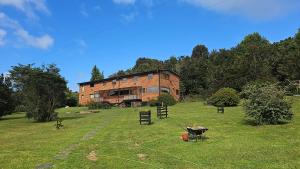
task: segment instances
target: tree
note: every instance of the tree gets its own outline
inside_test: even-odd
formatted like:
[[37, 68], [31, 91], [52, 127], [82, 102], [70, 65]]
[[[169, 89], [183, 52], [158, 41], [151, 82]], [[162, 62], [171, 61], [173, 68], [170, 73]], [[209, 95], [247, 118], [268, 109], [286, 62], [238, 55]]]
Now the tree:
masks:
[[0, 110], [0, 118], [5, 115], [9, 114], [14, 110], [15, 104], [14, 106], [13, 94], [12, 85], [9, 78], [4, 76], [2, 73], [0, 76]]
[[205, 46], [201, 45], [197, 45], [193, 50], [192, 57], [188, 57], [184, 58], [181, 62], [181, 68], [180, 73], [182, 82], [185, 87], [185, 91], [184, 95], [193, 94], [199, 94], [204, 96], [206, 95], [206, 91], [208, 87], [208, 57], [208, 50]]
[[207, 47], [204, 45], [198, 45], [195, 47], [194, 48], [192, 52], [192, 58], [202, 59], [206, 60], [207, 58], [208, 60], [209, 54]]
[[104, 77], [103, 72], [100, 72], [100, 71], [97, 67], [95, 64], [92, 70], [91, 77], [90, 81], [95, 81], [104, 79]]
[[66, 98], [65, 105], [70, 107], [74, 107], [78, 105], [78, 98], [79, 100], [78, 96], [79, 98], [78, 92], [74, 92], [68, 89], [67, 88], [66, 94]]
[[257, 86], [250, 87], [247, 89], [252, 89], [251, 95], [250, 95], [248, 100], [245, 102], [244, 106], [246, 111], [246, 115], [249, 117], [254, 119], [255, 123], [260, 125], [263, 124], [277, 124], [283, 121], [289, 121], [291, 120], [293, 116], [293, 112], [291, 110], [291, 104], [285, 97], [285, 92], [281, 89], [274, 85], [265, 85], [264, 87], [260, 87], [256, 85]]
[[57, 113], [55, 113], [55, 109], [63, 105], [65, 100], [66, 82], [64, 78], [59, 74], [59, 69], [55, 65], [51, 65], [39, 67], [33, 67], [33, 65], [19, 65], [17, 66], [13, 66], [10, 71], [10, 76], [13, 82], [15, 90], [22, 94], [23, 102], [22, 104], [25, 106], [26, 114], [28, 118], [32, 118], [37, 121], [41, 122], [50, 121], [57, 117]]
[[259, 80], [264, 80], [266, 81], [273, 80], [273, 75], [272, 77], [270, 62], [272, 58], [272, 47], [269, 41], [264, 38], [258, 33], [254, 33], [245, 37], [243, 41], [237, 45], [237, 47], [233, 49], [233, 53], [236, 58], [234, 70], [236, 71], [235, 78], [238, 82], [235, 88], [240, 91], [242, 87], [250, 81]]
[[164, 68], [163, 67], [163, 62], [160, 61], [155, 59], [145, 58], [138, 58], [135, 65], [132, 69], [132, 73], [138, 73], [143, 72], [152, 71], [156, 70]]
[[164, 65], [165, 69], [173, 71], [177, 73], [180, 71], [179, 68], [179, 63], [176, 57], [174, 56], [171, 57], [167, 60], [164, 61]]

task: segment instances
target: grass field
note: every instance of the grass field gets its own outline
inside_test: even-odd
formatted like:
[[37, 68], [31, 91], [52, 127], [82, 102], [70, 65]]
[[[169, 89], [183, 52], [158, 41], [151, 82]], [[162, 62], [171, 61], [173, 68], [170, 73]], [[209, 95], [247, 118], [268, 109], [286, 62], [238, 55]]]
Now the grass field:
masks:
[[[181, 103], [170, 108], [170, 119], [158, 120], [154, 113], [156, 109], [147, 107], [137, 108], [102, 110], [98, 113], [80, 114], [75, 112], [86, 110], [86, 108], [68, 108], [58, 109], [60, 116], [64, 118], [64, 128], [59, 130], [54, 127], [55, 122], [43, 123], [36, 123], [26, 119], [22, 113], [4, 117], [0, 122], [0, 168], [6, 169], [29, 168], [44, 168], [51, 167], [61, 169], [116, 168], [165, 168], [176, 169], [199, 168], [260, 168], [300, 168], [300, 99], [295, 98], [294, 110], [295, 116], [291, 123], [278, 125], [256, 126], [249, 121], [245, 119], [242, 107], [226, 108], [224, 114], [216, 114], [216, 108], [205, 105], [201, 102]], [[183, 142], [179, 136], [184, 132], [183, 127], [194, 124], [209, 128], [206, 134], [207, 140], [194, 142]], [[153, 118], [153, 124], [140, 126], [138, 122], [138, 111], [152, 109]]]

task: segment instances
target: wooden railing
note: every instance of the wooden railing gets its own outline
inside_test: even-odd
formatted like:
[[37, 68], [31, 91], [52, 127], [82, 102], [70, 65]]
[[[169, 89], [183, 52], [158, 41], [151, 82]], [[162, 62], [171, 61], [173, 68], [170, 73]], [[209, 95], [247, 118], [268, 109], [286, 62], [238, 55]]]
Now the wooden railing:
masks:
[[141, 98], [137, 95], [128, 95], [123, 97], [125, 98], [122, 100], [136, 100]]

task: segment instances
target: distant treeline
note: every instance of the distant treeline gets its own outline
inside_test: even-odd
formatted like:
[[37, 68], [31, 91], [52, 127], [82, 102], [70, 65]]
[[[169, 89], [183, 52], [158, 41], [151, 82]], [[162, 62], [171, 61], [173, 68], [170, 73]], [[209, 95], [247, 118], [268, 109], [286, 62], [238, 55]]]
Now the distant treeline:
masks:
[[220, 49], [209, 52], [207, 47], [204, 45], [198, 45], [194, 47], [191, 56], [183, 56], [177, 57], [173, 56], [164, 61], [147, 58], [141, 58], [137, 59], [135, 66], [127, 70], [121, 70], [111, 76], [117, 76], [160, 69], [169, 69], [181, 75], [181, 89], [182, 95], [200, 95], [205, 97], [223, 87], [229, 87], [241, 91], [242, 87], [248, 83], [254, 81], [266, 81], [276, 83], [283, 85], [289, 85], [291, 81], [300, 80], [300, 28], [295, 36], [283, 40], [279, 42], [272, 43], [258, 33], [254, 33], [247, 36], [238, 44], [230, 49]]

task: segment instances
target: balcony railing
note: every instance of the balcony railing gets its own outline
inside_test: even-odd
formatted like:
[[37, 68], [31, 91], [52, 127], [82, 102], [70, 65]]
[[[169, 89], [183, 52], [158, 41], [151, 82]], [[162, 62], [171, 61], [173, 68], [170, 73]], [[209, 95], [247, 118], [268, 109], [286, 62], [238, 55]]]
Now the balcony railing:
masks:
[[124, 100], [136, 100], [141, 98], [137, 95], [126, 95], [128, 96], [124, 96]]

